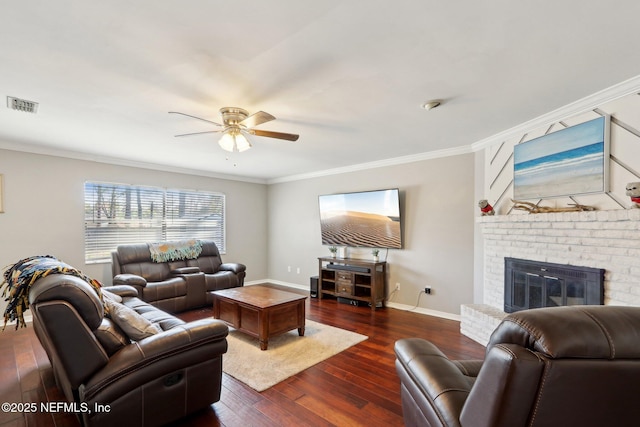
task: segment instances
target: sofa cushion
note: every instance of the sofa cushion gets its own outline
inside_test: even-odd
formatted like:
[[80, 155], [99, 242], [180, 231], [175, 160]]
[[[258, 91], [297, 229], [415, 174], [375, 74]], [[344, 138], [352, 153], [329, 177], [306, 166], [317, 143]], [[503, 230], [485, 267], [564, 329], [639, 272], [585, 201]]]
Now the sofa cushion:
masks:
[[122, 301], [122, 297], [103, 288], [101, 288], [101, 292], [103, 297], [103, 299], [108, 299], [115, 302], [121, 303]]
[[220, 254], [218, 249], [214, 242], [210, 241], [202, 241], [202, 251], [199, 257], [195, 259], [190, 259], [186, 261], [186, 265], [197, 267], [206, 274], [212, 274], [218, 271], [222, 262]]
[[187, 296], [187, 283], [185, 279], [181, 277], [174, 277], [166, 280], [149, 283], [142, 290], [142, 299], [146, 301], [155, 301], [181, 297]]
[[164, 331], [171, 329], [176, 326], [185, 324], [185, 322], [178, 318], [156, 307], [137, 298], [126, 298], [123, 302], [124, 305], [130, 308], [148, 320], [159, 326]]
[[94, 332], [96, 337], [106, 352], [109, 357], [111, 356], [124, 346], [129, 344], [130, 340], [118, 326], [110, 319], [105, 317], [99, 327]]
[[105, 299], [105, 304], [108, 310], [109, 316], [115, 324], [119, 326], [128, 337], [133, 340], [138, 341], [163, 331], [160, 327], [136, 312], [136, 311], [124, 305], [108, 299]]
[[214, 274], [205, 274], [206, 290], [209, 291], [213, 291], [226, 289], [238, 286], [239, 282], [237, 275], [230, 271], [220, 271]]

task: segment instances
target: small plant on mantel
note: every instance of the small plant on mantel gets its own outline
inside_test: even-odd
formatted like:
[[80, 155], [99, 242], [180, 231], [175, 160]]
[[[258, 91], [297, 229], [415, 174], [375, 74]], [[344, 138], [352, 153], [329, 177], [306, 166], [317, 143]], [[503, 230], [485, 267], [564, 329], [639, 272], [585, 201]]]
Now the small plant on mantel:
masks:
[[379, 249], [376, 248], [371, 251], [374, 260], [376, 263], [379, 259]]
[[335, 246], [331, 246], [330, 245], [329, 250], [333, 258], [336, 258], [336, 256], [338, 248]]

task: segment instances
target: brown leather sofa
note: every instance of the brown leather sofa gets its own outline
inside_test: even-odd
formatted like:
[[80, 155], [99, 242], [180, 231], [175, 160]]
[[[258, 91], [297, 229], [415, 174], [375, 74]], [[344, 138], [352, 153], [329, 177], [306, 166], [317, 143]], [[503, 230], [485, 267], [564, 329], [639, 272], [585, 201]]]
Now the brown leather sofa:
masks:
[[246, 266], [238, 263], [223, 263], [217, 245], [212, 240], [201, 240], [202, 250], [198, 258], [164, 262], [153, 262], [148, 244], [136, 244], [120, 245], [112, 254], [113, 285], [129, 285], [135, 287], [141, 299], [164, 310], [175, 313], [212, 304], [213, 298], [210, 292], [217, 290], [243, 286], [246, 273]]
[[[157, 331], [152, 335], [134, 342], [111, 317], [106, 317], [100, 298], [92, 287], [78, 277], [62, 274], [51, 274], [34, 282], [29, 291], [29, 297], [34, 329], [50, 360], [57, 384], [70, 402], [75, 402], [75, 409], [85, 426], [151, 426], [162, 425], [180, 418], [219, 400], [221, 388], [222, 358], [227, 349], [228, 326], [212, 318], [186, 323], [138, 299], [135, 289], [127, 286], [103, 288], [113, 291], [112, 298], [121, 299], [119, 307], [125, 306], [132, 309], [150, 322]], [[101, 411], [95, 408], [109, 409]]]
[[451, 361], [429, 341], [413, 338], [398, 340], [395, 345], [396, 366], [400, 381], [405, 426], [484, 426], [488, 427], [549, 426], [598, 426], [636, 426], [640, 424], [637, 398], [640, 394], [640, 307], [592, 306], [575, 306], [525, 310], [507, 316], [494, 332], [487, 347], [484, 361]]

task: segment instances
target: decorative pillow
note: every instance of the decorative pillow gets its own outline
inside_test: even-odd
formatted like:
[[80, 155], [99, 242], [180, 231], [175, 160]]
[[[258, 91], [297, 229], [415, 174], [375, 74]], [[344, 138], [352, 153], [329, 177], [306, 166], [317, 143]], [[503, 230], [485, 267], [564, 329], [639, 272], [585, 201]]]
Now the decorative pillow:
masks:
[[103, 296], [103, 299], [108, 299], [115, 302], [120, 303], [122, 302], [122, 297], [103, 288], [101, 288], [101, 292]]
[[104, 301], [110, 317], [115, 324], [119, 326], [128, 337], [133, 340], [138, 341], [158, 333], [163, 332], [159, 326], [151, 322], [132, 309], [124, 305], [111, 300], [106, 297]]

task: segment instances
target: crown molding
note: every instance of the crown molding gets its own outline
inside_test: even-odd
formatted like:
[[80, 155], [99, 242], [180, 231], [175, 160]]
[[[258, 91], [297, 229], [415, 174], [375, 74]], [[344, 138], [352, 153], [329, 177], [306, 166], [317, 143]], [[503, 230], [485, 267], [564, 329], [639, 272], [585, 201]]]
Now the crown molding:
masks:
[[462, 146], [453, 148], [433, 151], [398, 157], [363, 163], [342, 167], [313, 172], [282, 177], [268, 180], [266, 184], [273, 184], [289, 182], [341, 174], [371, 169], [398, 165], [421, 161], [447, 157], [458, 155], [472, 153], [471, 146]]
[[640, 75], [639, 75], [574, 102], [499, 133], [471, 144], [471, 150], [475, 152], [481, 150], [494, 144], [499, 143], [514, 137], [518, 137], [534, 129], [552, 124], [578, 114], [591, 110], [606, 103], [631, 94], [640, 91]]
[[132, 167], [235, 181], [262, 184], [275, 184], [309, 179], [404, 164], [477, 152], [490, 146], [521, 135], [539, 127], [546, 126], [573, 116], [593, 109], [606, 103], [630, 94], [640, 92], [640, 74], [620, 83], [528, 121], [504, 131], [473, 143], [469, 145], [380, 160], [302, 174], [293, 175], [271, 179], [252, 178], [244, 176], [224, 174], [206, 171], [162, 165], [104, 156], [99, 156], [72, 151], [65, 151], [46, 147], [0, 141], [0, 149], [59, 157]]
[[206, 177], [227, 180], [263, 184], [267, 183], [266, 179], [261, 179], [235, 175], [231, 175], [193, 169], [170, 166], [146, 162], [134, 161], [125, 159], [79, 152], [67, 150], [63, 150], [40, 146], [7, 142], [0, 141], [0, 149], [42, 155], [57, 157], [76, 160], [88, 161], [113, 165], [129, 167], [174, 173]]

